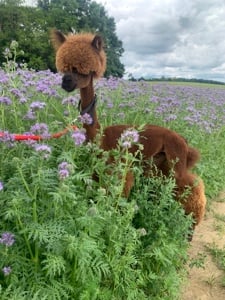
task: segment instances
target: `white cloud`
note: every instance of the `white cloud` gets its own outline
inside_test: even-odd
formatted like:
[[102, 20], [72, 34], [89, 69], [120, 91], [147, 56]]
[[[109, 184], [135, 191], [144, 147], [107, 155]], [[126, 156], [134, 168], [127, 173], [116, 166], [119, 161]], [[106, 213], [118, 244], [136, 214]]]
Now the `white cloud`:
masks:
[[122, 58], [127, 73], [132, 73], [135, 77], [148, 76], [181, 76], [211, 79], [225, 81], [225, 70], [224, 66], [225, 58], [225, 0], [166, 0], [123, 0], [118, 5], [118, 0], [97, 0], [95, 1], [104, 5], [109, 15], [115, 18], [118, 38], [122, 41], [125, 52]]

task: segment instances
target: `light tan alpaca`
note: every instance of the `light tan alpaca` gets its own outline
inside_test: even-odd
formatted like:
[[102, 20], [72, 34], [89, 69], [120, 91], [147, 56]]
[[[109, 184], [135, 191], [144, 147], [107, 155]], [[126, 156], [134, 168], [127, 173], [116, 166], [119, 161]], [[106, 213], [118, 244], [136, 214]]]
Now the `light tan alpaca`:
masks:
[[[56, 51], [56, 64], [57, 70], [63, 73], [62, 84], [62, 88], [69, 92], [79, 88], [81, 99], [81, 115], [85, 112], [89, 113], [92, 117], [93, 121], [90, 125], [84, 124], [88, 140], [93, 141], [100, 127], [97, 117], [95, 106], [96, 101], [93, 84], [93, 80], [102, 76], [106, 67], [106, 56], [103, 47], [103, 42], [100, 36], [88, 33], [82, 34], [71, 34], [65, 37], [61, 32], [54, 30], [51, 35], [52, 41]], [[157, 167], [163, 174], [168, 175], [171, 168], [171, 161], [178, 160], [174, 167], [177, 190], [177, 200], [181, 201], [180, 196], [189, 185], [191, 192], [185, 201], [182, 202], [185, 212], [188, 214], [192, 213], [195, 221], [195, 225], [199, 224], [204, 215], [206, 202], [203, 182], [198, 176], [190, 173], [190, 169], [194, 167], [199, 158], [199, 152], [195, 149], [189, 146], [184, 138], [175, 132], [163, 127], [152, 125], [146, 125], [140, 133], [140, 142], [143, 146], [142, 153], [145, 161], [152, 158]], [[134, 127], [131, 125], [115, 125], [106, 127], [103, 131], [101, 147], [107, 151], [117, 147], [119, 139], [124, 130]], [[128, 171], [124, 191], [127, 197], [134, 183], [133, 173]], [[134, 145], [129, 150], [134, 153], [137, 149]]]

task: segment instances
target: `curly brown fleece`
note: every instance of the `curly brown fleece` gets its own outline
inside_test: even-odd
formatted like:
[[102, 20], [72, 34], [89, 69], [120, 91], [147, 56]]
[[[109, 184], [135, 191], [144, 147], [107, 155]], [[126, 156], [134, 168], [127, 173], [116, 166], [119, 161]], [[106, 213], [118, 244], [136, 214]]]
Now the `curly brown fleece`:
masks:
[[63, 73], [70, 72], [74, 70], [81, 74], [86, 75], [90, 74], [90, 72], [93, 72], [94, 77], [97, 78], [101, 77], [104, 73], [106, 68], [106, 56], [102, 46], [100, 44], [102, 40], [99, 36], [90, 33], [70, 34], [66, 36], [62, 36], [62, 34], [55, 29], [51, 34], [52, 43], [56, 51], [56, 66], [57, 70]]

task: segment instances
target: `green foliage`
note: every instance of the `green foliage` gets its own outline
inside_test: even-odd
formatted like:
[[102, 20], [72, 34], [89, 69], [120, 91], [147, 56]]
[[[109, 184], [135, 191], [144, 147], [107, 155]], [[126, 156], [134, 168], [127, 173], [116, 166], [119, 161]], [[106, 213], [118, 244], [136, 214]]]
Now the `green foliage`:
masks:
[[[220, 270], [224, 270], [222, 271], [225, 272], [225, 247], [219, 247], [213, 243], [206, 247], [210, 254], [212, 255], [215, 262]], [[221, 279], [221, 284], [224, 288], [225, 286], [225, 277], [223, 272], [223, 277]]]
[[206, 254], [201, 252], [198, 252], [196, 256], [196, 257], [193, 258], [189, 264], [190, 269], [191, 268], [195, 267], [197, 268], [201, 268], [205, 269], [205, 264]]
[[178, 202], [174, 201], [173, 192], [175, 184], [171, 178], [165, 178], [159, 175], [158, 177], [142, 178], [137, 183], [137, 189], [134, 190], [133, 195], [137, 202], [137, 212], [134, 218], [133, 222], [139, 233], [142, 242], [141, 261], [142, 267], [148, 275], [145, 279], [146, 285], [146, 291], [150, 291], [149, 296], [152, 299], [176, 299], [179, 285], [181, 281], [178, 270], [182, 267], [186, 258], [187, 240], [187, 236], [192, 222], [191, 218], [185, 218], [183, 210]]
[[[37, 72], [16, 68], [17, 56], [22, 54], [16, 41], [10, 45], [4, 72], [0, 69], [1, 78], [0, 101], [1, 110], [0, 127], [0, 145], [1, 149], [0, 166], [0, 300], [13, 299], [17, 300], [40, 299], [52, 300], [59, 299], [133, 300], [140, 299], [166, 300], [177, 299], [180, 285], [184, 272], [183, 267], [187, 257], [187, 238], [192, 219], [184, 215], [181, 205], [174, 200], [174, 179], [161, 176], [145, 178], [142, 175], [141, 160], [138, 155], [132, 155], [126, 150], [116, 149], [110, 153], [104, 152], [99, 148], [98, 142], [75, 146], [71, 135], [72, 129], [59, 139], [46, 139], [35, 142], [15, 142], [10, 133], [31, 131], [33, 125], [47, 123], [50, 134], [59, 131], [75, 121], [77, 111], [72, 103], [78, 101], [77, 96], [72, 95], [68, 103], [68, 95], [60, 89], [61, 77], [48, 71]], [[135, 83], [111, 78], [102, 81], [95, 87], [99, 98], [98, 107], [100, 122], [103, 126], [115, 123], [133, 123], [140, 127], [148, 121], [175, 129], [188, 139], [192, 145], [201, 149], [202, 159], [195, 170], [205, 181], [208, 195], [215, 195], [224, 185], [224, 168], [219, 168], [224, 160], [224, 126], [221, 120], [222, 103], [214, 110], [219, 121], [216, 128], [209, 133], [199, 124], [186, 125], [184, 118], [188, 112], [186, 100], [177, 108], [177, 104], [166, 108], [161, 115], [156, 114], [157, 108], [166, 104], [169, 86], [163, 86], [156, 90], [156, 85], [141, 82]], [[128, 200], [122, 196], [126, 172], [131, 169], [135, 174], [135, 185]], [[197, 108], [208, 112], [208, 103], [203, 96], [194, 103]], [[167, 113], [174, 110], [177, 114], [178, 118], [170, 122], [166, 121]], [[202, 266], [205, 258], [199, 255], [192, 265]], [[59, 174], [61, 163], [66, 163], [68, 173]], [[32, 105], [37, 102], [45, 106], [34, 109], [28, 119]], [[116, 164], [107, 165], [108, 156], [113, 154]], [[223, 253], [216, 249], [217, 256], [224, 262]], [[45, 152], [37, 150], [36, 146], [44, 146]], [[178, 89], [180, 99], [186, 96]], [[146, 107], [152, 108], [147, 115]], [[215, 142], [219, 149], [215, 150]]]
[[0, 66], [5, 60], [3, 53], [6, 47], [10, 44], [12, 40], [16, 40], [22, 45], [26, 52], [18, 58], [17, 63], [26, 63], [28, 67], [37, 70], [42, 70], [49, 69], [55, 71], [54, 53], [49, 41], [49, 37], [50, 29], [56, 28], [66, 34], [74, 30], [77, 32], [84, 31], [90, 31], [94, 33], [100, 33], [106, 42], [106, 51], [108, 60], [107, 65], [106, 76], [117, 76], [121, 77], [124, 73], [124, 65], [119, 61], [123, 52], [122, 43], [117, 37], [115, 31], [116, 31], [114, 19], [107, 16], [106, 12], [103, 6], [89, 0], [82, 1], [74, 0], [66, 0], [45, 1], [39, 0], [36, 7], [21, 6], [19, 1], [0, 1], [0, 38], [1, 42], [0, 49]]
[[[55, 157], [46, 160], [33, 153], [25, 157], [26, 146], [20, 146], [15, 159], [15, 151], [7, 155], [15, 167], [5, 186], [5, 190], [2, 194], [1, 207], [1, 216], [2, 222], [0, 231], [12, 231], [16, 237], [15, 245], [2, 250], [1, 270], [6, 265], [11, 265], [13, 274], [6, 278], [1, 277], [2, 293], [2, 299], [16, 295], [25, 299], [91, 299], [148, 299], [148, 295], [158, 299], [160, 288], [166, 289], [169, 294], [174, 295], [174, 286], [176, 281], [175, 272], [185, 255], [186, 244], [184, 240], [188, 229], [182, 209], [173, 199], [171, 195], [171, 190], [174, 185], [169, 179], [167, 183], [160, 178], [147, 181], [141, 178], [128, 203], [121, 195], [121, 190], [118, 173], [124, 168], [124, 163], [119, 164], [115, 171], [110, 174], [111, 187], [107, 190], [101, 187], [107, 185], [109, 176], [101, 177], [101, 185], [93, 182], [91, 176], [98, 161], [93, 153], [96, 149], [95, 145], [88, 147], [84, 146], [77, 149], [75, 156], [73, 149], [65, 149]], [[57, 175], [57, 161], [61, 161], [62, 157], [67, 157], [69, 162], [73, 162], [76, 168], [69, 178], [61, 182]], [[161, 187], [163, 191], [163, 198], [151, 196], [156, 187]], [[90, 162], [84, 170], [80, 162], [81, 157]], [[169, 225], [169, 214], [178, 215], [174, 220], [174, 224]], [[173, 227], [177, 221], [184, 224], [174, 232]], [[143, 238], [139, 226], [144, 227], [148, 234]], [[172, 268], [170, 282], [164, 282], [168, 276], [168, 269]], [[8, 150], [7, 147], [2, 147], [3, 157]], [[101, 174], [108, 174], [102, 165]], [[140, 222], [140, 214], [146, 215]], [[136, 216], [136, 206], [139, 206], [137, 218]], [[140, 198], [140, 190], [145, 189]], [[53, 147], [55, 142], [49, 142]], [[6, 177], [2, 175], [5, 183]], [[116, 153], [117, 157], [122, 154]]]
[[[75, 147], [69, 135], [57, 140], [46, 139], [44, 144], [52, 149], [51, 156], [35, 150], [31, 143], [10, 143], [8, 139], [1, 141], [0, 181], [4, 183], [4, 187], [1, 191], [0, 214], [0, 234], [7, 233], [14, 234], [15, 242], [11, 245], [0, 244], [1, 259], [0, 266], [0, 299], [100, 299], [104, 300], [113, 299], [176, 299], [180, 278], [179, 270], [186, 257], [187, 237], [190, 220], [185, 217], [182, 208], [173, 198], [174, 181], [160, 177], [147, 179], [141, 177], [142, 170], [136, 157], [129, 154], [127, 150], [121, 151], [117, 149], [111, 152], [117, 162], [117, 165], [106, 165], [110, 154], [99, 149], [98, 143]], [[24, 115], [38, 95], [35, 89], [44, 81], [34, 72], [24, 71], [34, 83], [28, 87], [30, 98], [21, 105], [16, 96], [12, 96], [10, 90], [4, 90], [4, 95], [11, 95], [12, 106], [2, 104], [1, 128], [8, 129], [13, 132], [18, 128], [22, 131], [27, 131], [34, 121], [23, 119]], [[42, 113], [36, 112], [36, 123], [47, 119], [52, 132], [65, 122], [61, 106], [56, 97], [44, 95], [46, 106]], [[126, 170], [132, 167], [137, 177], [136, 185], [128, 201], [122, 194]], [[22, 84], [20, 75], [10, 61], [5, 66], [11, 85], [19, 88]], [[69, 164], [70, 176], [63, 178], [59, 177], [59, 165], [62, 161]], [[11, 45], [12, 59], [19, 52], [18, 45]], [[74, 118], [72, 110], [71, 116], [67, 116], [69, 123]], [[95, 172], [98, 176], [98, 182], [92, 179]], [[58, 119], [58, 126], [54, 120]]]
[[[185, 238], [188, 231], [187, 221], [180, 206], [172, 199], [171, 192], [174, 185], [172, 181], [161, 178], [153, 178], [147, 182], [141, 177], [128, 203], [121, 195], [121, 188], [118, 174], [124, 167], [124, 163], [119, 164], [115, 171], [111, 172], [110, 177], [111, 186], [107, 190], [103, 187], [108, 185], [107, 166], [100, 168], [101, 185], [92, 181], [92, 174], [99, 163], [94, 154], [96, 146], [83, 146], [77, 149], [75, 156], [73, 150], [65, 149], [57, 155], [47, 160], [31, 153], [25, 156], [26, 145], [21, 146], [16, 159], [14, 150], [8, 156], [8, 160], [15, 166], [7, 182], [5, 175], [1, 177], [6, 184], [5, 189], [1, 196], [1, 218], [0, 231], [12, 231], [16, 237], [16, 241], [14, 245], [5, 249], [1, 249], [2, 257], [0, 269], [9, 264], [12, 268], [12, 275], [6, 278], [1, 277], [2, 294], [1, 299], [11, 298], [16, 295], [22, 299], [78, 299], [149, 299], [159, 299], [160, 290], [174, 296], [177, 279], [175, 274], [185, 256], [186, 243]], [[58, 179], [57, 170], [57, 162], [62, 160], [64, 156], [75, 165], [74, 173], [62, 182]], [[89, 161], [84, 171], [80, 162], [82, 156], [82, 161]], [[143, 236], [139, 227], [144, 227], [147, 232], [147, 236]], [[8, 150], [7, 147], [2, 147], [3, 158]], [[159, 187], [163, 191], [154, 196], [153, 194]], [[130, 155], [125, 164], [130, 164], [133, 159]], [[168, 283], [168, 268], [171, 268], [170, 278]], [[48, 142], [53, 146], [54, 142]], [[180, 226], [174, 226], [178, 222]], [[122, 154], [116, 153], [117, 157]]]

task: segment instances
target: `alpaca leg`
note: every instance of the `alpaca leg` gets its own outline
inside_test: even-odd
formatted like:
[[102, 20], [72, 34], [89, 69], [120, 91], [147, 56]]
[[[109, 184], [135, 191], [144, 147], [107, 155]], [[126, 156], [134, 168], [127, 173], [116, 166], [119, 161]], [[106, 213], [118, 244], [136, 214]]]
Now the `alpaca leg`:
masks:
[[128, 171], [128, 173], [126, 175], [124, 187], [123, 191], [123, 195], [127, 198], [128, 198], [131, 190], [134, 185], [134, 176], [132, 172], [133, 171]]
[[187, 160], [187, 169], [189, 169], [189, 170], [194, 167], [197, 162], [198, 162], [200, 158], [200, 154], [198, 150], [192, 147], [188, 147]]
[[178, 185], [178, 189], [177, 198], [182, 204], [185, 211], [186, 215], [192, 214], [194, 220], [193, 227], [193, 232], [196, 226], [201, 222], [204, 216], [205, 212], [206, 202], [205, 189], [204, 184], [201, 178], [194, 174], [192, 174], [188, 173], [189, 177], [192, 178], [193, 183], [190, 187], [190, 189], [189, 194], [184, 198], [186, 199], [182, 199], [181, 194], [185, 191], [185, 187], [184, 186], [180, 187]]
[[200, 178], [196, 175], [192, 174], [193, 178], [194, 176], [195, 181], [192, 187], [191, 188], [190, 193], [185, 200], [182, 201], [185, 211], [188, 214], [192, 213], [194, 218], [195, 222], [194, 226], [197, 226], [202, 220], [204, 216], [205, 212], [206, 202], [205, 189], [204, 184], [201, 178]]
[[187, 170], [187, 165], [188, 147], [184, 140], [175, 136], [172, 136], [166, 140], [164, 147], [166, 158], [171, 169], [173, 167], [173, 163], [175, 162], [174, 166], [175, 178], [181, 179], [185, 177]]

